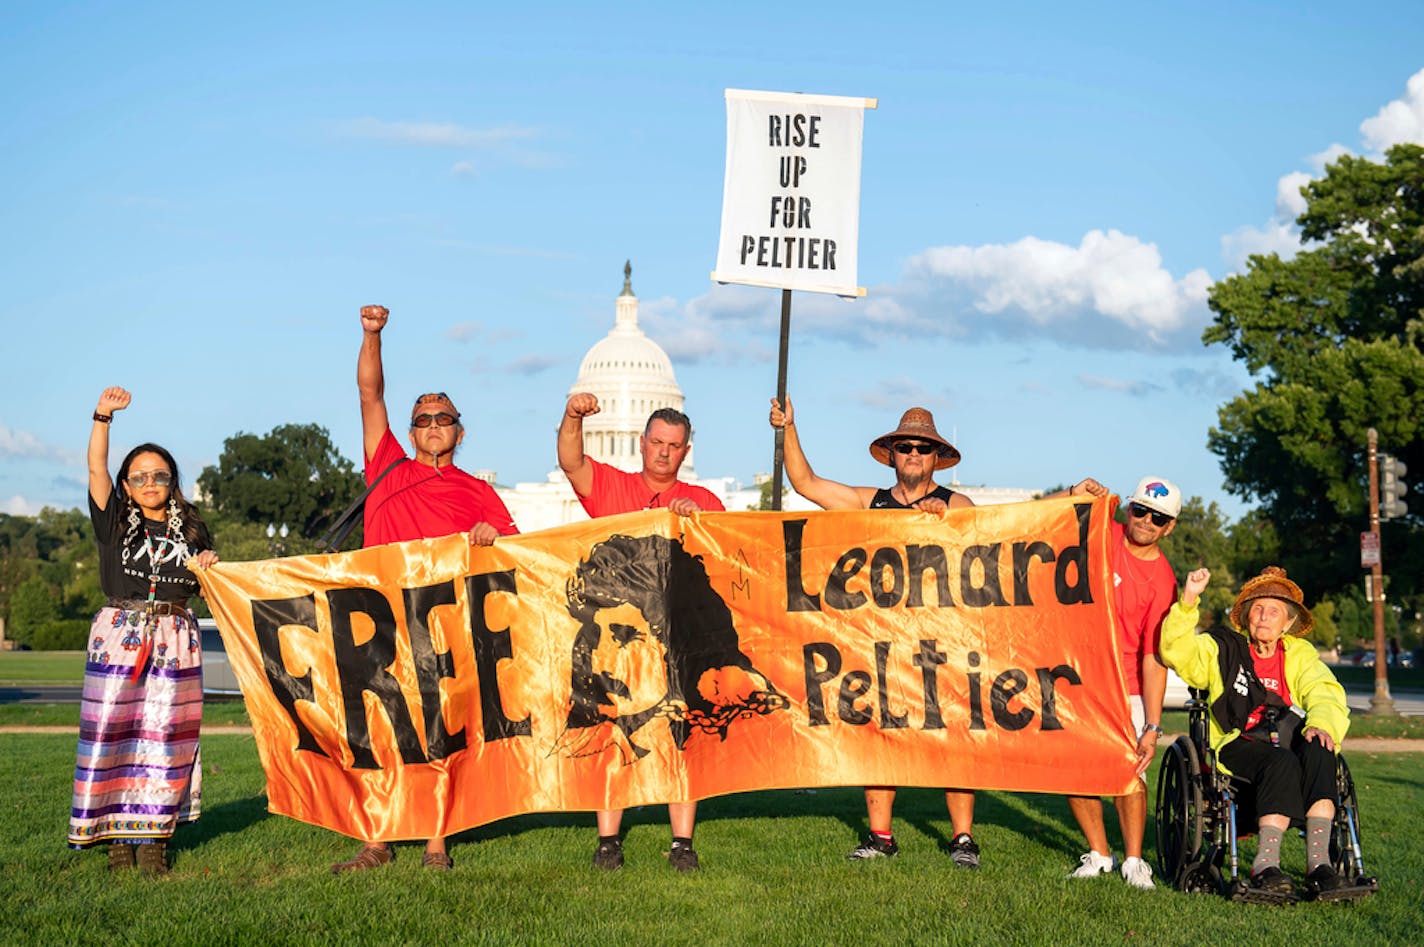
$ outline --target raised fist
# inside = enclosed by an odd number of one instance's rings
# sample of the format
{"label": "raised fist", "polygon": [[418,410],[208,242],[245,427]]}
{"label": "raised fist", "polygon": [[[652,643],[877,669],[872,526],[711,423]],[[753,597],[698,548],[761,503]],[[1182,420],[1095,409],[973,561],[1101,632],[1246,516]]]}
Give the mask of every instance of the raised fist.
{"label": "raised fist", "polygon": [[122,387],[114,386],[104,389],[99,398],[96,413],[113,416],[112,414],[127,407],[131,402],[131,393]]}
{"label": "raised fist", "polygon": [[601,408],[595,395],[588,393],[576,393],[569,398],[566,407],[566,416],[580,418],[600,412]]}
{"label": "raised fist", "polygon": [[363,330],[367,332],[379,333],[386,325],[389,315],[389,310],[382,306],[376,305],[361,306],[360,314]]}

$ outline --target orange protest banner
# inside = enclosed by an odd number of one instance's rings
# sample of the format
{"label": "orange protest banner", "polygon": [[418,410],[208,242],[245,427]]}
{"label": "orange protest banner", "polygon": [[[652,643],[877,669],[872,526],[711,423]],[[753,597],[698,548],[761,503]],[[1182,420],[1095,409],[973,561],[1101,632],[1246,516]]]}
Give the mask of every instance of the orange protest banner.
{"label": "orange protest banner", "polygon": [[215,566],[199,574],[252,718],[272,811],[368,840],[430,839],[524,812],[618,808],[762,789],[870,784],[1120,795],[1133,784],[1134,742],[1113,621],[1107,548],[1110,500],[1062,499],[928,514],[909,511],[700,514],[684,519],[662,510],[610,517],[470,548],[461,535],[337,554]]}

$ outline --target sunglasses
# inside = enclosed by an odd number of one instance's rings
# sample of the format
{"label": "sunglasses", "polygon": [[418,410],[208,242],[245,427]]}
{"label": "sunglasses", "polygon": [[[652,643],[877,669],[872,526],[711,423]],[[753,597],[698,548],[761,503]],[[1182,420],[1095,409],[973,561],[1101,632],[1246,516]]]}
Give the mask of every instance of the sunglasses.
{"label": "sunglasses", "polygon": [[893,447],[894,451],[902,455],[908,455],[912,453],[917,453],[921,455],[928,455],[938,453],[939,449],[938,445],[921,442],[912,442],[902,441],[896,443]]}
{"label": "sunglasses", "polygon": [[150,482],[159,487],[168,487],[172,482],[172,475],[168,471],[144,472],[130,474],[125,480],[131,488],[139,488],[147,486]]}
{"label": "sunglasses", "polygon": [[1160,527],[1164,526],[1173,520],[1173,517],[1166,514],[1151,510],[1140,504],[1134,503],[1130,505],[1129,511],[1132,518],[1141,518],[1150,516],[1152,523],[1156,526]]}
{"label": "sunglasses", "polygon": [[438,413],[426,413],[413,416],[410,425],[415,428],[429,428],[433,422],[437,427],[448,427],[454,425],[458,420],[457,416],[444,412]]}

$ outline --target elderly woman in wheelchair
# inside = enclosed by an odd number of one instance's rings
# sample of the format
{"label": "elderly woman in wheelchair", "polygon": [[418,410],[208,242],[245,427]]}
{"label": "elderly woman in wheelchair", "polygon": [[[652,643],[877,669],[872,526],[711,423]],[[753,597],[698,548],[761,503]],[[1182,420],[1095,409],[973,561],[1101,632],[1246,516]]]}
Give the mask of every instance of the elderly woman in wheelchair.
{"label": "elderly woman in wheelchair", "polygon": [[[1166,760],[1158,795],[1158,838],[1173,817],[1164,811],[1164,795],[1195,819],[1195,844],[1200,847],[1203,818],[1223,817],[1231,824],[1227,838],[1202,862],[1178,867],[1178,887],[1202,888],[1185,877],[1204,865],[1218,882],[1222,847],[1230,847],[1235,877],[1235,795],[1254,796],[1258,848],[1247,883],[1237,881],[1233,896],[1245,901],[1284,903],[1298,899],[1296,884],[1279,864],[1283,834],[1293,825],[1304,827],[1306,850],[1305,895],[1323,900],[1356,897],[1374,890],[1372,879],[1342,877],[1336,865],[1358,865],[1359,855],[1348,769],[1335,755],[1350,723],[1345,692],[1310,642],[1303,640],[1314,624],[1299,587],[1279,567],[1269,567],[1242,587],[1229,614],[1237,632],[1218,627],[1197,635],[1198,602],[1211,577],[1206,568],[1189,573],[1179,602],[1172,607],[1162,625],[1160,655],[1191,687],[1206,690],[1207,726],[1202,728],[1199,710],[1195,727],[1209,745],[1198,747],[1184,736]],[[1346,785],[1352,862],[1341,860],[1337,816],[1341,785]],[[1180,862],[1196,854],[1188,829],[1165,845]],[[1203,774],[1189,772],[1194,766],[1225,788],[1218,802],[1193,782]],[[1209,761],[1214,757],[1217,771],[1231,778],[1214,777]]]}

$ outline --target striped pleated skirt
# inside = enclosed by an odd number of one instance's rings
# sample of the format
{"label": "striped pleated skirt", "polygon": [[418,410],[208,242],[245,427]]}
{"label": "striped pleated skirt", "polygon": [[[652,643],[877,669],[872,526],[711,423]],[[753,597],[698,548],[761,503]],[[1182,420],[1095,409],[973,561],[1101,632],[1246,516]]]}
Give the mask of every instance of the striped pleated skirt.
{"label": "striped pleated skirt", "polygon": [[[160,615],[151,621],[145,613],[106,606],[95,616],[88,648],[68,842],[75,849],[106,842],[138,842],[171,838],[177,824],[197,819],[200,811],[199,735],[203,697],[200,633],[190,614]],[[143,648],[146,633],[152,636],[151,649]]]}

